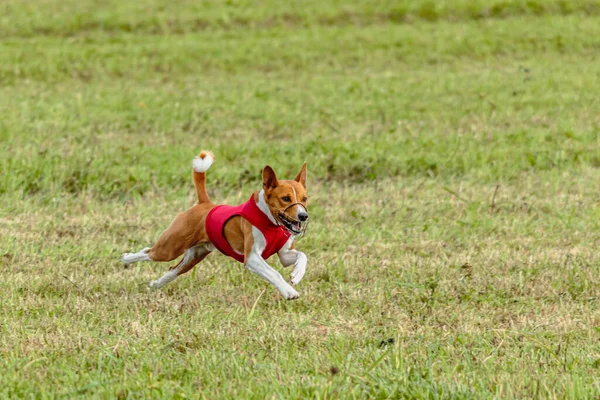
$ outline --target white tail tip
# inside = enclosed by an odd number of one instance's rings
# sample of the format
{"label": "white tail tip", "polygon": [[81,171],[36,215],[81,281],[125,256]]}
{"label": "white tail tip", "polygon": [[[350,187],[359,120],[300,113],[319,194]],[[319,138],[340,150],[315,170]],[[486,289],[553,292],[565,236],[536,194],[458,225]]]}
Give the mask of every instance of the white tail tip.
{"label": "white tail tip", "polygon": [[199,155],[193,159],[193,169],[197,172],[202,173],[209,169],[214,161],[214,155],[209,151],[201,151]]}

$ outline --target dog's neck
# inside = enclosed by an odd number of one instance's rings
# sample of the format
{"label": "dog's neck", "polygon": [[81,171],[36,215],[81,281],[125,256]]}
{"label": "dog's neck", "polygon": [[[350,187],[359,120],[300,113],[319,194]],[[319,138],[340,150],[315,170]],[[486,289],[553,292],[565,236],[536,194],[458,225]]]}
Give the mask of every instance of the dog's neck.
{"label": "dog's neck", "polygon": [[264,189],[258,193],[258,200],[257,205],[260,210],[266,215],[273,224],[278,225],[278,224],[275,218],[272,214],[267,203],[266,204]]}

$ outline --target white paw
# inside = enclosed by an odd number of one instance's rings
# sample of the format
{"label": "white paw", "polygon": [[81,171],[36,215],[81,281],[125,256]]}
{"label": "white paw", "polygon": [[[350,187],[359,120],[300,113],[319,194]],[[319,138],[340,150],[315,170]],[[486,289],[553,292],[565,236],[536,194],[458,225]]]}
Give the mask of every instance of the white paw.
{"label": "white paw", "polygon": [[292,284],[297,285],[302,279],[305,274],[306,270],[304,266],[301,268],[296,267],[292,272],[290,276]]}
{"label": "white paw", "polygon": [[294,264],[294,270],[292,271],[290,276],[292,284],[297,285],[301,281],[305,274],[306,270],[307,261],[306,256],[302,253],[300,253],[297,260]]}
{"label": "white paw", "polygon": [[162,286],[158,280],[154,280],[156,281],[151,281],[148,285],[149,288],[155,290],[156,290],[160,289],[163,285]]}
{"label": "white paw", "polygon": [[121,262],[124,264],[128,264],[130,263],[129,260],[132,255],[132,253],[123,253],[121,257]]}
{"label": "white paw", "polygon": [[289,287],[284,289],[281,293],[285,299],[290,300],[298,299],[300,296],[298,292],[290,286]]}

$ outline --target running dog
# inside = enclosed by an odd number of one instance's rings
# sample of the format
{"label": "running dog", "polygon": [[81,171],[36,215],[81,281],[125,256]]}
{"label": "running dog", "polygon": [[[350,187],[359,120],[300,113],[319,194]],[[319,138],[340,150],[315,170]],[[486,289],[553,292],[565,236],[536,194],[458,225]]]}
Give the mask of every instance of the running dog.
{"label": "running dog", "polygon": [[192,162],[193,169],[192,174],[199,202],[186,211],[177,215],[168,228],[163,232],[154,246],[135,253],[124,253],[120,259],[126,265],[141,261],[155,261],[166,262],[171,261],[182,255],[182,259],[159,279],[152,281],[149,286],[157,290],[190,270],[214,250],[218,250],[222,253],[244,264],[246,268],[255,273],[275,286],[285,299],[297,299],[300,295],[282,276],[265,261],[276,252],[284,267],[294,266],[291,276],[291,284],[295,285],[300,282],[306,272],[307,258],[304,253],[294,249],[294,239],[303,234],[308,223],[306,180],[306,162],[293,180],[278,180],[274,170],[268,164],[262,171],[262,190],[254,192],[246,202],[238,206],[216,205],[212,203],[206,190],[206,172],[214,162],[214,155],[208,151],[202,151]]}

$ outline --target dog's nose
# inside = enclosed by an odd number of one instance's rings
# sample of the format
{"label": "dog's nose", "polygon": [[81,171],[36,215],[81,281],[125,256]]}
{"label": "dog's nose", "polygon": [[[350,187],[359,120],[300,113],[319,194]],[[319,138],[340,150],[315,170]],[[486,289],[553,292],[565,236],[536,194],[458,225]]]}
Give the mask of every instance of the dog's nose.
{"label": "dog's nose", "polygon": [[301,212],[299,213],[298,214],[298,219],[301,221],[306,221],[308,218],[309,217],[307,213],[305,212]]}

